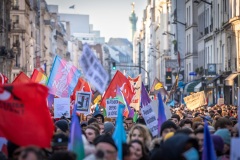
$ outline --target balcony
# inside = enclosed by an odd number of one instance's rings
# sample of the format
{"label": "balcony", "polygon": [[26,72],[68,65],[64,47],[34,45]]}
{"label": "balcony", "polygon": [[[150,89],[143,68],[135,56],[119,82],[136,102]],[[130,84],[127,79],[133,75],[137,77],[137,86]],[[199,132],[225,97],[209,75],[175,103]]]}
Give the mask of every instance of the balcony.
{"label": "balcony", "polygon": [[12,8],[12,10],[19,10],[19,5],[13,5]]}

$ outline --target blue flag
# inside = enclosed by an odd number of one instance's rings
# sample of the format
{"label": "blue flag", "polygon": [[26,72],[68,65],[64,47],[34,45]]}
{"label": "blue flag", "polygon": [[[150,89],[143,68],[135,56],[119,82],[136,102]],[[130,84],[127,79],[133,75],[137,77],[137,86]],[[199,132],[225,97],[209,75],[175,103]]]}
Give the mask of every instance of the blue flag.
{"label": "blue flag", "polygon": [[160,134],[161,125],[166,121],[166,117],[165,112],[163,101],[161,95],[160,91],[159,93],[158,91],[158,101],[159,105],[158,110],[158,124],[159,132]]}
{"label": "blue flag", "polygon": [[118,114],[117,118],[116,127],[115,129],[112,137],[118,149],[118,159],[121,160],[123,159],[122,154],[122,144],[125,143],[126,143],[126,134],[123,124],[123,118],[122,113],[125,107],[123,104],[119,104],[118,110]]}
{"label": "blue flag", "polygon": [[74,152],[77,156],[77,160],[83,160],[85,156],[84,147],[82,137],[82,132],[79,120],[78,119],[76,112],[76,108],[77,108],[75,104],[74,109],[74,110],[72,114],[71,133],[70,131],[69,139],[68,150]]}
{"label": "blue flag", "polygon": [[202,160],[217,160],[216,154],[215,152],[214,145],[212,140],[211,135],[209,131],[207,121],[205,121],[204,128],[204,140],[203,149],[202,156]]}

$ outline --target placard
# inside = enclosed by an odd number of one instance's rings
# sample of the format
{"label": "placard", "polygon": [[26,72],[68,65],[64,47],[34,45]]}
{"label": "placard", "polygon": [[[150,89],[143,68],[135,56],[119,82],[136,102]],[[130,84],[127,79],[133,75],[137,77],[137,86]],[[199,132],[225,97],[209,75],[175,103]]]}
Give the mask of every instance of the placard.
{"label": "placard", "polygon": [[189,96],[185,97],[184,100],[188,109],[193,110],[199,107],[203,106],[207,104],[204,91],[202,91],[200,92],[194,93]]}
{"label": "placard", "polygon": [[231,141],[231,150],[230,159],[233,160],[240,160],[240,156],[239,147],[238,149],[240,142],[240,138],[232,138]]}
{"label": "placard", "polygon": [[108,74],[105,70],[101,63],[100,63],[98,59],[87,44],[84,44],[83,49],[82,55],[79,59],[79,64],[87,80],[93,85],[94,85],[99,92],[102,93],[104,92],[107,85],[109,79],[109,75]]}
{"label": "placard", "polygon": [[219,105],[225,104],[224,103],[224,98],[218,98],[217,103]]}
{"label": "placard", "polygon": [[106,107],[107,117],[117,117],[118,111],[119,103],[118,99],[107,99],[106,102]]}
{"label": "placard", "polygon": [[[158,100],[152,100],[150,104],[152,107],[155,114],[156,115],[158,115],[158,110],[159,108],[158,103],[159,105]],[[171,110],[170,112],[170,107],[168,107],[164,102],[164,107],[165,111],[166,119],[170,119],[172,115]]]}
{"label": "placard", "polygon": [[149,104],[147,105],[142,107],[141,110],[142,115],[149,130],[151,131],[152,135],[153,136],[157,136],[158,134],[158,122],[155,114],[152,108],[151,104]]}
{"label": "placard", "polygon": [[54,118],[61,118],[63,116],[67,118],[70,118],[70,98],[54,98]]}
{"label": "placard", "polygon": [[90,92],[77,92],[76,94],[76,98],[77,112],[81,113],[85,113],[85,114],[90,112],[91,98],[92,93]]}

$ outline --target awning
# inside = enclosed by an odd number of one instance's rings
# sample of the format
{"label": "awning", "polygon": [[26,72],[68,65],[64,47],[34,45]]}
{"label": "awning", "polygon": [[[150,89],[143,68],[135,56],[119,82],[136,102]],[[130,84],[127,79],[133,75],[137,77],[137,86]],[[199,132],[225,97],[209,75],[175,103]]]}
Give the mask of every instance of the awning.
{"label": "awning", "polygon": [[214,82],[222,76],[223,75],[219,75],[206,82],[206,85],[210,84]]}
{"label": "awning", "polygon": [[194,92],[199,92],[200,91],[202,86],[202,82],[199,82],[194,88]]}
{"label": "awning", "polygon": [[184,94],[191,93],[189,92],[194,92],[194,87],[201,81],[197,80],[199,81],[194,81],[190,82],[187,84],[186,85],[184,89]]}
{"label": "awning", "polygon": [[228,86],[233,86],[234,82],[234,80],[238,75],[238,73],[233,73],[229,75],[225,80],[225,85]]}

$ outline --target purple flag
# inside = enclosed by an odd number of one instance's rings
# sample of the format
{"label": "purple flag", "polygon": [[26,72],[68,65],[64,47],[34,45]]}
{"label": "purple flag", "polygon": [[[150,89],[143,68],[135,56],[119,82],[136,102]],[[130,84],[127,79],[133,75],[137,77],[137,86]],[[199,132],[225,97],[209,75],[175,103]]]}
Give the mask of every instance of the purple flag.
{"label": "purple flag", "polygon": [[159,134],[161,132],[160,129],[161,129],[161,125],[166,121],[166,118],[164,106],[162,99],[161,94],[162,93],[158,92],[158,100],[159,104],[157,105],[159,105],[158,112],[158,122]]}
{"label": "purple flag", "polygon": [[151,101],[151,100],[148,95],[147,91],[143,83],[142,83],[141,98],[141,107],[148,105]]}

